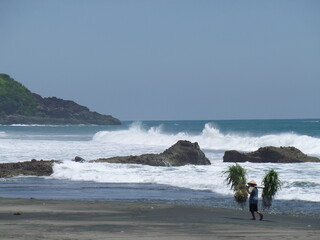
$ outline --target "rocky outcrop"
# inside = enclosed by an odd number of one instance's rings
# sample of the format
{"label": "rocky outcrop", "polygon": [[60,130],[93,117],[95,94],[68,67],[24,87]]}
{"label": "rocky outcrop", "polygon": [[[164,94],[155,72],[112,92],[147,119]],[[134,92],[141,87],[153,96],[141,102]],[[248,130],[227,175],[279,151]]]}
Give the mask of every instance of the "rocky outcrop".
{"label": "rocky outcrop", "polygon": [[12,163],[4,163],[0,164],[0,178],[11,177],[22,175],[26,175],[45,176],[49,176],[53,173],[53,169],[52,168],[54,163],[59,161],[45,161],[41,160],[39,161],[35,160],[31,160],[31,161]]}
{"label": "rocky outcrop", "polygon": [[77,156],[71,161],[78,162],[82,163],[86,161],[86,160],[81,157]]}
{"label": "rocky outcrop", "polygon": [[85,124],[108,125],[118,125],[122,123],[118,120],[110,115],[104,115],[91,111],[86,107],[69,100],[65,100],[54,97],[42,98],[40,95],[33,93],[20,83],[16,81],[6,74],[0,74],[0,124],[51,124],[55,125],[68,124]]}
{"label": "rocky outcrop", "polygon": [[244,162],[265,163],[269,162],[272,163],[288,163],[311,162],[320,162],[319,158],[308,156],[300,151],[300,150],[294,147],[277,147],[269,146],[260,148],[256,151],[247,153],[242,153],[234,150],[226,151],[223,157],[223,162]]}
{"label": "rocky outcrop", "polygon": [[[104,159],[100,159],[89,161],[90,162],[104,162],[113,163],[136,164],[141,164],[155,166],[181,166],[190,164],[193,165],[211,165],[210,161],[206,158],[205,154],[200,150],[198,143],[192,143],[188,141],[183,141],[181,140],[162,153],[158,154],[145,154],[140,156],[136,156],[116,157]],[[61,163],[61,161],[55,160],[33,160],[24,162],[10,163],[4,163],[0,164],[0,178],[12,177],[21,175],[50,176],[53,172],[53,163]],[[81,163],[84,162],[89,162],[84,159],[78,156],[72,161]]]}
{"label": "rocky outcrop", "polygon": [[130,164],[139,164],[155,166],[181,166],[190,164],[191,165],[209,165],[211,164],[199,147],[198,143],[193,143],[186,141],[181,140],[162,153],[158,154],[146,154],[138,156],[133,156],[113,157],[111,158],[94,160],[93,162],[123,163]]}

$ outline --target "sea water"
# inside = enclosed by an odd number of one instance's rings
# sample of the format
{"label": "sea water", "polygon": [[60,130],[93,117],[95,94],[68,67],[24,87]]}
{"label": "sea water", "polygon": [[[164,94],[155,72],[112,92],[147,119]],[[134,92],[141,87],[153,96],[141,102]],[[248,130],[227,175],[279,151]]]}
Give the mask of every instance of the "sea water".
{"label": "sea water", "polygon": [[[0,163],[9,162],[27,161],[33,159],[62,160],[61,164],[54,164],[54,173],[48,177],[20,177],[0,179],[0,196],[51,199],[70,199],[119,201],[138,201],[176,203],[214,206],[232,208],[238,207],[232,196],[232,192],[224,181],[226,177],[223,173],[233,163],[224,163],[222,159],[226,150],[253,151],[265,146],[293,146],[305,153],[312,156],[320,157],[320,120],[245,120],[213,121],[156,121],[124,122],[119,126],[73,125],[60,126],[20,125],[0,126]],[[293,163],[289,164],[255,163],[241,163],[240,165],[247,169],[247,179],[253,179],[260,185],[264,175],[272,168],[278,172],[282,183],[282,188],[276,196],[270,211],[280,213],[300,213],[320,215],[320,163]],[[161,153],[179,140],[188,140],[192,142],[197,142],[213,165],[207,166],[157,167],[132,164],[88,163],[79,163],[72,161],[76,155],[88,160],[117,156],[136,155],[148,153]]]}

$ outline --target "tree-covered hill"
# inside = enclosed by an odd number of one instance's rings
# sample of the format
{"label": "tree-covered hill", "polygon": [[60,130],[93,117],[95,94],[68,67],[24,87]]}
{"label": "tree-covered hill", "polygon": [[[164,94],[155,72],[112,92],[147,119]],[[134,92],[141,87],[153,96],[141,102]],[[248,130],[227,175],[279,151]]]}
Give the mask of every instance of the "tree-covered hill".
{"label": "tree-covered hill", "polygon": [[80,105],[72,101],[60,99],[55,97],[43,98],[40,95],[33,93],[21,84],[6,74],[0,74],[0,124],[86,124],[109,125],[117,125],[122,123],[118,120],[110,115],[104,115],[91,111],[86,107]]}
{"label": "tree-covered hill", "polygon": [[36,106],[36,102],[32,94],[28,89],[18,82],[13,80],[9,75],[4,74],[0,74],[0,113],[9,115],[12,114],[17,114],[29,116],[35,114]]}

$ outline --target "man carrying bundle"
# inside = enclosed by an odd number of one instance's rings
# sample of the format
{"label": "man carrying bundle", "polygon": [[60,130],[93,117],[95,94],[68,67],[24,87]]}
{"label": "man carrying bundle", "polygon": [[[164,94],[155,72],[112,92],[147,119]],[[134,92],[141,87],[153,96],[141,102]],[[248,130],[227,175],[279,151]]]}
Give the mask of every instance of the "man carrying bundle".
{"label": "man carrying bundle", "polygon": [[252,215],[252,216],[251,220],[256,220],[255,216],[255,212],[257,212],[260,216],[260,220],[263,220],[263,215],[262,213],[258,211],[258,190],[256,182],[253,180],[252,180],[246,184],[250,185],[248,187],[248,191],[250,195],[249,200],[249,209]]}

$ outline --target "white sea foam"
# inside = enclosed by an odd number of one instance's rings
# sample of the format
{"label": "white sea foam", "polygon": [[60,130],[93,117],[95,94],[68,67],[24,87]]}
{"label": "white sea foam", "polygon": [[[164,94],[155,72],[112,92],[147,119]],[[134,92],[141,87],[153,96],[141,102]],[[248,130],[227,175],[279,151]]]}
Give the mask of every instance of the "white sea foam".
{"label": "white sea foam", "polygon": [[[214,165],[208,166],[194,166],[172,167],[157,167],[138,165],[100,163],[85,163],[65,162],[61,164],[55,164],[53,178],[102,182],[115,183],[145,183],[164,184],[172,186],[198,190],[202,190],[216,192],[225,195],[232,195],[233,193],[224,181],[226,179],[222,172],[226,171],[229,164],[222,163],[222,161],[217,161]],[[241,165],[248,170],[248,179],[255,179],[260,184],[263,177],[270,168],[275,168],[283,182],[282,190],[277,194],[276,199],[293,200],[301,200],[319,202],[320,188],[320,178],[315,178],[320,169],[320,164],[312,164],[308,163],[296,164],[286,164],[282,165],[276,164],[253,164],[245,163]],[[299,169],[310,169],[307,171],[302,171]]]}
{"label": "white sea foam", "polygon": [[316,155],[320,156],[320,139],[304,135],[298,135],[294,133],[271,134],[262,136],[254,136],[235,133],[224,134],[212,125],[207,123],[200,135],[193,135],[182,132],[175,134],[164,133],[161,126],[148,129],[144,129],[141,124],[133,124],[129,129],[120,131],[101,131],[95,134],[92,141],[108,144],[109,143],[125,144],[126,145],[137,144],[148,146],[160,146],[167,147],[172,145],[177,141],[182,139],[194,142],[198,142],[202,149],[213,150],[227,150],[250,151],[256,150],[260,147],[269,146],[293,146],[308,154]]}
{"label": "white sea foam", "polygon": [[304,135],[298,135],[293,133],[273,134],[261,136],[257,137],[248,135],[247,136],[239,134],[221,134],[219,130],[213,127],[209,124],[206,124],[204,129],[199,137],[195,137],[195,138],[203,148],[215,150],[228,150],[232,149],[242,151],[254,151],[260,147],[269,146],[293,146],[308,154],[314,154],[320,156],[320,139]]}
{"label": "white sea foam", "polygon": [[140,122],[136,122],[131,125],[130,129],[125,130],[113,131],[101,131],[95,134],[93,138],[94,142],[114,143],[130,145],[131,144],[147,145],[160,146],[169,146],[173,144],[177,141],[181,139],[187,139],[189,138],[188,134],[182,132],[177,134],[167,134],[163,133],[162,128],[162,124],[157,127],[152,127],[149,129],[144,129],[142,124]]}
{"label": "white sea foam", "polygon": [[129,155],[137,155],[147,153],[160,153],[172,145],[179,140],[188,140],[192,142],[198,142],[201,148],[206,152],[224,152],[225,150],[252,151],[264,146],[292,146],[296,147],[306,154],[312,155],[320,157],[320,139],[304,135],[299,135],[292,133],[277,134],[260,136],[254,136],[235,133],[230,133],[226,134],[222,133],[217,128],[207,123],[200,134],[194,135],[189,133],[181,132],[174,134],[167,133],[162,130],[162,126],[145,129],[140,123],[136,123],[126,130],[108,131],[101,131],[96,133],[90,141],[70,141],[73,135],[48,135],[47,140],[42,140],[46,136],[40,137],[32,136],[29,141],[26,137],[23,139],[14,139],[6,138],[6,133],[0,131],[0,136],[3,136],[0,142],[0,162],[7,162],[24,161],[32,159],[52,159],[69,160],[78,155],[88,160],[105,157]]}
{"label": "white sea foam", "polygon": [[[254,136],[249,134],[229,133],[221,133],[217,127],[207,123],[200,134],[191,134],[186,132],[166,133],[161,126],[146,129],[141,123],[134,123],[126,130],[103,131],[97,132],[90,141],[69,141],[69,137],[50,140],[52,136],[48,136],[48,140],[38,139],[13,139],[4,137],[0,139],[0,162],[10,162],[25,161],[33,159],[51,159],[64,160],[63,164],[55,164],[53,178],[62,178],[66,179],[115,183],[149,183],[162,184],[199,190],[213,191],[222,194],[232,195],[231,190],[225,185],[223,173],[229,164],[222,162],[223,151],[233,149],[243,151],[252,151],[264,146],[295,146],[305,153],[320,156],[320,139],[313,137],[292,133],[272,134],[261,136]],[[131,155],[139,155],[145,153],[160,153],[181,139],[197,142],[214,165],[210,166],[158,167],[118,164],[96,163],[77,163],[70,161],[77,155],[89,160],[104,157]],[[292,200],[320,201],[320,180],[318,176],[320,171],[320,163],[286,164],[262,164],[242,163],[244,167],[248,169],[248,179],[252,178],[259,182],[269,168],[276,168],[284,182],[283,187],[277,198]],[[0,135],[8,133],[0,132]]]}

